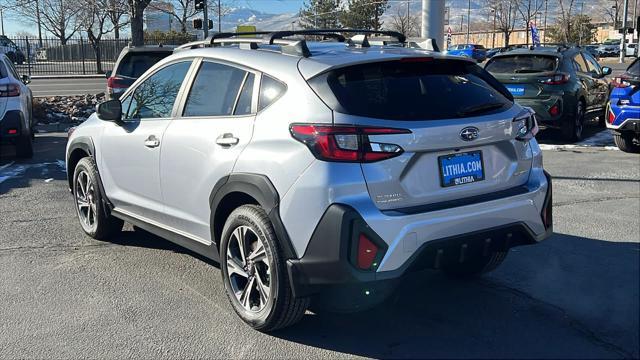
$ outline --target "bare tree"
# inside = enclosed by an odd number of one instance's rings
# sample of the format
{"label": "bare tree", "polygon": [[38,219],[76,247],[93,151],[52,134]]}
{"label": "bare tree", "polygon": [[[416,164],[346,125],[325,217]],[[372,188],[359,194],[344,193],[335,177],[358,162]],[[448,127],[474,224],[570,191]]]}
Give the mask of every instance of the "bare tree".
{"label": "bare tree", "polygon": [[110,15],[110,4],[111,0],[85,0],[79,18],[83,28],[86,32],[90,43],[95,53],[97,73],[103,73],[102,65],[101,48],[100,46],[103,35],[113,32],[116,26],[111,22]]}
{"label": "bare tree", "polygon": [[209,16],[214,18],[213,21],[218,23],[218,31],[222,31],[222,18],[231,13],[234,9],[234,1],[228,0],[209,0],[207,1],[209,12]]}
{"label": "bare tree", "polygon": [[599,8],[604,16],[605,20],[613,24],[616,29],[619,23],[620,15],[624,1],[625,0],[610,0],[600,4]]}
{"label": "bare tree", "polygon": [[120,29],[128,23],[128,19],[125,18],[128,12],[128,5],[127,0],[109,0],[108,3],[109,10],[108,12],[108,16],[111,23],[114,27],[114,38],[119,40],[120,36]]}
{"label": "bare tree", "polygon": [[136,46],[140,46],[144,44],[144,11],[152,0],[127,0],[128,4],[131,33],[131,45]]}
{"label": "bare tree", "polygon": [[398,6],[396,14],[391,15],[389,27],[390,30],[399,32],[403,34],[408,37],[419,36],[420,24],[420,20],[417,15],[411,15],[399,7]]}
{"label": "bare tree", "polygon": [[560,10],[560,18],[558,19],[557,26],[560,32],[564,42],[569,42],[571,38],[572,29],[573,21],[572,17],[574,16],[573,13],[575,2],[575,0],[557,0]]}
{"label": "bare tree", "polygon": [[531,21],[536,18],[537,15],[543,7],[544,3],[540,0],[516,0],[517,9],[518,13],[519,13],[524,24],[525,29],[527,29],[526,34],[526,44],[529,45],[529,33],[528,29]]}
{"label": "bare tree", "polygon": [[34,14],[39,13],[41,26],[47,31],[60,40],[61,44],[65,45],[70,38],[80,29],[80,23],[77,16],[83,7],[70,0],[16,0],[13,9],[21,18],[29,22],[38,23]]}
{"label": "bare tree", "polygon": [[187,26],[189,19],[199,12],[194,8],[195,0],[180,0],[164,1],[161,0],[157,1],[153,1],[148,7],[166,14],[167,14],[179,22],[181,34],[187,33]]}
{"label": "bare tree", "polygon": [[504,45],[508,46],[510,41],[510,37],[515,27],[516,19],[517,19],[516,12],[517,7],[513,0],[487,0],[487,7],[495,12],[496,25],[496,29],[504,35]]}

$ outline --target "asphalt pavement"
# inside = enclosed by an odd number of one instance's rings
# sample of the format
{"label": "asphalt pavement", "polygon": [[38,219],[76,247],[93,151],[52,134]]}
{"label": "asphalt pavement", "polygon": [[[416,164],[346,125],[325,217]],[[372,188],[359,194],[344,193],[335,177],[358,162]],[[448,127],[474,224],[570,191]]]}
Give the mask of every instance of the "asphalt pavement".
{"label": "asphalt pavement", "polygon": [[106,90],[106,77],[83,77],[79,76],[74,78],[61,77],[51,78],[34,78],[29,85],[34,97],[59,96],[78,95],[104,93]]}
{"label": "asphalt pavement", "polygon": [[63,161],[66,139],[63,134],[38,134],[34,159],[19,162],[3,147],[0,160],[0,335],[0,358],[120,358],[124,357],[147,358],[276,358],[419,357],[638,358],[639,352],[640,220],[640,156],[598,147],[562,148],[544,152],[546,168],[554,177],[554,236],[542,243],[513,249],[500,269],[476,281],[454,281],[436,272],[420,272],[408,277],[392,299],[371,311],[355,314],[307,314],[299,325],[267,335],[252,330],[238,319],[226,299],[217,265],[155,236],[129,226],[111,242],[94,241],[83,234],[74,212],[72,197],[68,191]]}

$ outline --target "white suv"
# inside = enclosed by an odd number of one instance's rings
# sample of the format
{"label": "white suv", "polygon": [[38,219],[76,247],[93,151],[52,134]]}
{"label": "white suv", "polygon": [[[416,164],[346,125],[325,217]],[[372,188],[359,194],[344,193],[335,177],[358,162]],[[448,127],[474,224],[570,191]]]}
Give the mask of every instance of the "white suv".
{"label": "white suv", "polygon": [[16,156],[23,158],[31,158],[33,154],[32,142],[34,134],[33,128],[34,124],[32,116],[32,93],[27,85],[31,79],[26,75],[20,76],[16,70],[11,60],[5,54],[0,54],[0,144],[11,144],[16,146]]}
{"label": "white suv", "polygon": [[[363,309],[386,299],[406,272],[432,267],[457,276],[472,276],[496,268],[512,246],[538,243],[552,232],[551,180],[542,167],[542,153],[534,137],[537,128],[533,114],[515,103],[507,90],[473,61],[415,49],[369,46],[366,35],[345,39],[334,30],[242,34],[222,34],[184,47],[151,68],[120,97],[99,105],[96,114],[72,132],[67,149],[68,176],[82,228],[90,236],[103,239],[120,230],[124,220],[220,262],[225,290],[236,313],[253,328],[266,331],[288,326],[301,319],[307,308],[347,311]],[[295,36],[309,34],[334,38],[335,42],[309,43]],[[386,31],[403,42],[403,35]]]}

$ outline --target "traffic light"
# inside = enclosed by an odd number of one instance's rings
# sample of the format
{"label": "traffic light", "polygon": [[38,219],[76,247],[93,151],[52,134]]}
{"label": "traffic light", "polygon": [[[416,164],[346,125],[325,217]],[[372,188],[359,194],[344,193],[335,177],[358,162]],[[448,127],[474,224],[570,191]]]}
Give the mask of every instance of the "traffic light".
{"label": "traffic light", "polygon": [[199,18],[195,18],[197,19],[193,19],[193,28],[198,30],[203,29],[203,20]]}
{"label": "traffic light", "polygon": [[205,6],[205,1],[207,0],[195,0],[195,5],[194,3],[195,10],[200,11],[198,10],[203,10]]}

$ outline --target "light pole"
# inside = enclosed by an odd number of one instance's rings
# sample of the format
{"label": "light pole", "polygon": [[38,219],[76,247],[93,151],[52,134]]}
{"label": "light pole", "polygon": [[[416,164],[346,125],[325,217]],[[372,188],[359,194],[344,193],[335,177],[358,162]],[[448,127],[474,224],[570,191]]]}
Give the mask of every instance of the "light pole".
{"label": "light pole", "polygon": [[544,27],[543,40],[543,44],[546,43],[546,39],[547,23],[547,16],[548,4],[548,0],[545,0],[544,20]]}
{"label": "light pole", "polygon": [[582,44],[583,27],[583,23],[584,21],[582,17],[583,15],[584,1],[582,1],[580,5],[581,5],[580,11],[579,26],[578,30],[579,32],[579,40],[578,45],[581,46]]}
{"label": "light pole", "polygon": [[445,5],[445,1],[441,0],[422,0],[422,8],[421,19],[422,21],[420,34],[422,38],[432,38],[439,45],[443,45],[444,35],[444,25]]}
{"label": "light pole", "polygon": [[620,64],[625,62],[626,50],[626,34],[627,30],[628,4],[628,0],[624,0],[623,11],[622,35],[622,38],[620,46],[620,51],[619,60]]}

